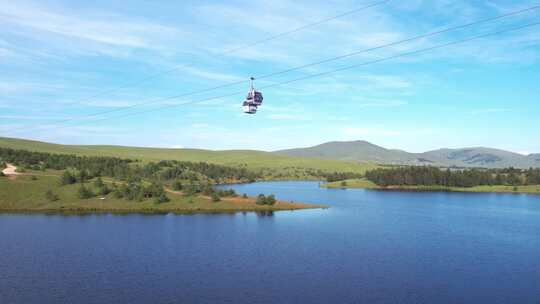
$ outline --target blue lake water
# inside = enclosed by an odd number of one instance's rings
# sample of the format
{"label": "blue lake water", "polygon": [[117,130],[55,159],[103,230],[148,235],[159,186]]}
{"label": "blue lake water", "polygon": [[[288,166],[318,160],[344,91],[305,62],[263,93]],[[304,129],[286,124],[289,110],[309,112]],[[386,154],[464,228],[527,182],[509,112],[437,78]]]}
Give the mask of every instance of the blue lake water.
{"label": "blue lake water", "polygon": [[0,303],[391,303],[540,303],[540,196],[527,195],[391,192],[321,189],[313,182],[271,182],[230,186],[239,192],[251,195],[274,193],[280,199],[330,205],[331,209],[288,212],[260,215],[252,213],[228,215],[99,215],[77,216],[42,215],[0,215]]}

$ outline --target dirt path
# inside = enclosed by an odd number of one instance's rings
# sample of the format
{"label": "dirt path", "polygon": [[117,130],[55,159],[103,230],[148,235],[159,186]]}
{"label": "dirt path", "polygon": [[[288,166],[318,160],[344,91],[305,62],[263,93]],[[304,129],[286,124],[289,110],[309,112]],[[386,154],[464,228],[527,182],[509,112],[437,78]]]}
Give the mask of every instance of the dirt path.
{"label": "dirt path", "polygon": [[3,174],[10,177],[13,177],[20,174],[17,172],[16,171],[16,167],[10,164],[6,164],[7,167],[4,169],[2,171]]}

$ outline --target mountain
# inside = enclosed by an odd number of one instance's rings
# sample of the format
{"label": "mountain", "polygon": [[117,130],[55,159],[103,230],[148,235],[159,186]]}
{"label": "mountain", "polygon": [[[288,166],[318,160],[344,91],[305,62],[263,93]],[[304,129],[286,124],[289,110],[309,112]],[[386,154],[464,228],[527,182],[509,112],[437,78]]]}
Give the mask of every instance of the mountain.
{"label": "mountain", "polygon": [[540,167],[540,154],[532,154],[528,156],[503,150],[481,147],[457,149],[442,149],[420,153],[412,153],[400,150],[393,150],[384,148],[365,141],[354,141],[342,142],[334,141],[311,147],[276,151],[277,154],[290,156],[301,157],[331,159],[364,162],[374,162],[382,164],[425,165],[467,167],[504,168],[513,166],[519,168]]}
{"label": "mountain", "polygon": [[448,166],[488,167],[493,168],[503,168],[508,167],[527,168],[534,165],[528,157],[517,153],[496,149],[480,147],[475,148],[453,149],[443,149],[421,153],[422,157],[432,160],[433,162],[442,164]]}
{"label": "mountain", "polygon": [[112,156],[150,161],[169,160],[198,161],[228,165],[246,165],[251,168],[287,171],[299,169],[311,169],[327,171],[350,172],[361,172],[374,167],[374,163],[383,164],[406,165],[423,165],[469,167],[504,168],[512,166],[518,168],[540,167],[540,153],[527,156],[507,151],[482,147],[458,149],[442,149],[420,153],[412,153],[400,150],[387,149],[365,141],[337,141],[325,143],[311,147],[268,152],[251,150],[237,150],[217,151],[197,149],[179,149],[91,145],[63,145],[29,140],[0,137],[0,147],[28,150],[42,152],[95,156]]}
{"label": "mountain", "polygon": [[540,162],[540,153],[536,153],[538,154],[531,154],[527,156],[530,160],[537,162]]}
{"label": "mountain", "polygon": [[399,150],[390,150],[373,144],[366,141],[357,141],[343,142],[337,141],[325,143],[309,148],[301,148],[277,151],[275,153],[277,154],[298,157],[318,158],[329,159],[335,159],[353,161],[359,161],[383,163],[403,164],[413,162],[417,159],[414,154]]}

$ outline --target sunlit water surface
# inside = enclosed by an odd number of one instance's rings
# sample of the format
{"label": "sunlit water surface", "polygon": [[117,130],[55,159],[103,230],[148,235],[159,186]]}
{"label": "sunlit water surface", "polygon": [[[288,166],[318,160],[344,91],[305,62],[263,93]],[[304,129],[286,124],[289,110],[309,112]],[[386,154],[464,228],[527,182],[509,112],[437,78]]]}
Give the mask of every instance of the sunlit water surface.
{"label": "sunlit water surface", "polygon": [[331,209],[284,212],[262,215],[252,213],[227,215],[99,215],[77,216],[43,215],[0,215],[0,303],[540,303],[540,196],[525,195],[391,192],[322,189],[314,182],[272,182],[230,186],[239,192],[250,195],[275,193],[279,199],[330,205]]}

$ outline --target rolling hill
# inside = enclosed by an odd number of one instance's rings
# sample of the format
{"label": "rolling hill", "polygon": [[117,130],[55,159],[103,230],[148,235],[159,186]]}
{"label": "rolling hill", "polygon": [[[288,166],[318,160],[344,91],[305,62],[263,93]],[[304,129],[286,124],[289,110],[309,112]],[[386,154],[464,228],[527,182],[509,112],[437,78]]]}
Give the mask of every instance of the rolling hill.
{"label": "rolling hill", "polygon": [[276,151],[275,154],[298,157],[319,158],[363,162],[367,161],[382,164],[407,165],[423,165],[469,167],[502,168],[513,166],[519,168],[540,167],[540,154],[532,154],[527,156],[507,151],[483,147],[456,149],[442,149],[420,153],[412,153],[400,150],[393,150],[384,148],[365,141],[350,141],[348,142],[330,142],[315,146],[306,148],[293,149]]}
{"label": "rolling hill", "polygon": [[348,161],[325,159],[301,158],[275,154],[270,152],[247,150],[238,150],[218,151],[195,149],[175,149],[96,145],[65,145],[29,140],[0,137],[0,147],[19,149],[41,152],[71,154],[82,156],[109,156],[134,159],[145,161],[176,160],[198,162],[207,162],[217,164],[238,166],[244,165],[252,169],[259,169],[285,171],[299,171],[296,169],[311,169],[329,172],[348,172],[363,173],[367,169],[374,168],[375,164]]}
{"label": "rolling hill", "polygon": [[63,145],[29,140],[0,137],[0,147],[52,153],[65,153],[85,156],[113,156],[148,161],[171,160],[192,161],[196,162],[203,161],[211,163],[236,166],[245,165],[252,169],[291,171],[297,169],[311,169],[329,172],[351,172],[362,173],[378,164],[395,165],[423,165],[469,167],[503,168],[512,166],[518,168],[540,167],[540,154],[531,154],[527,156],[507,151],[481,147],[457,149],[442,149],[420,153],[412,153],[401,150],[386,149],[366,141],[330,142],[311,147],[268,152],[252,150],[231,150],[219,151],[196,149],[175,149],[119,146],[97,145]]}

